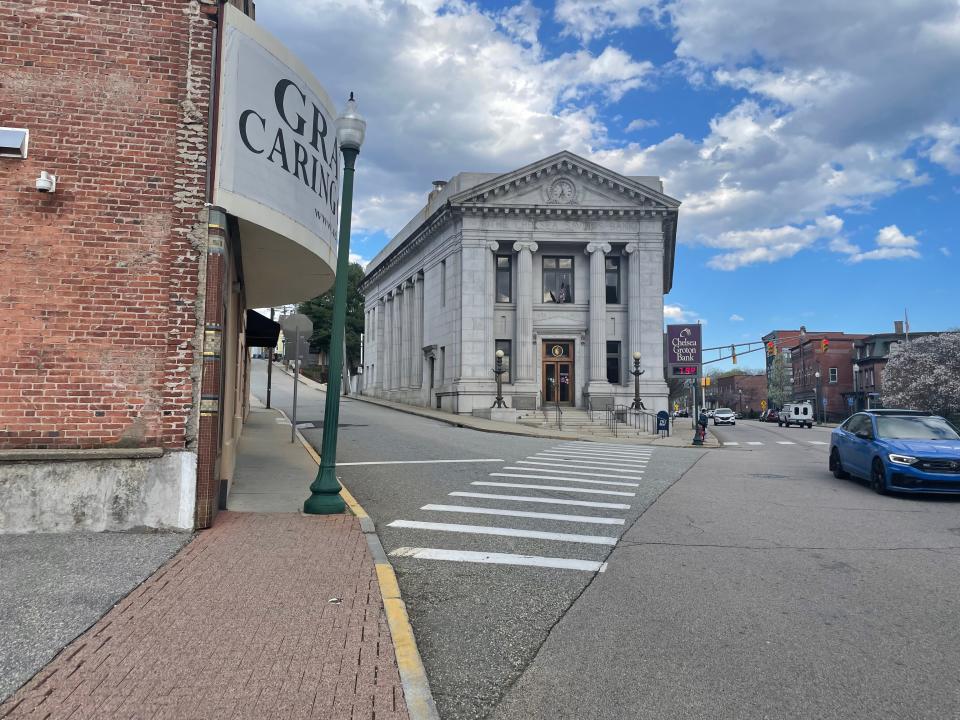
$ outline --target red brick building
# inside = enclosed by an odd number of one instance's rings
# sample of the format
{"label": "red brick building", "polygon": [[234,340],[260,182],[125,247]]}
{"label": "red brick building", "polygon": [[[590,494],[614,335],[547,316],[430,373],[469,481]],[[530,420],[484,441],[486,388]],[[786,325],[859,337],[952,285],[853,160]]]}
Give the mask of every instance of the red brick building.
{"label": "red brick building", "polygon": [[867,336],[860,334],[849,334],[838,332],[813,332],[807,331],[803,340],[791,350],[791,363],[793,370],[793,400],[814,402],[820,421],[837,421],[850,415],[846,397],[853,389],[853,362],[855,351],[855,343]]}
{"label": "red brick building", "polygon": [[760,412],[761,404],[767,397],[767,379],[765,375],[731,375],[724,377],[714,377],[706,393],[707,397],[708,407],[713,408],[727,407],[745,416]]}
{"label": "red brick building", "polygon": [[[113,0],[0,0],[0,127],[7,128],[0,165],[0,304],[6,320],[0,328],[0,531],[207,526],[232,476],[235,446],[247,407],[246,308],[302,300],[330,287],[334,249],[300,231],[283,232],[255,212],[242,211],[222,189],[218,126],[227,116],[214,101],[226,81],[221,47],[228,18],[251,37],[260,37],[249,18],[212,0],[161,0],[142,4]],[[312,286],[278,288],[274,280],[299,270],[309,276]],[[36,190],[42,172],[57,178],[53,193]],[[9,140],[27,138],[19,152]],[[232,3],[252,14],[252,3]]]}

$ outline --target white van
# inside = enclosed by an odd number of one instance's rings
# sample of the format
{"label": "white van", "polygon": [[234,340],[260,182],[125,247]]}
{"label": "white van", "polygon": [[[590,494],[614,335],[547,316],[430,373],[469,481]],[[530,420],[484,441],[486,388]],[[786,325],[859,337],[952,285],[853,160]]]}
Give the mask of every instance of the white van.
{"label": "white van", "polygon": [[802,427],[812,428],[814,420],[813,407],[811,403],[807,402],[799,403],[787,403],[780,411],[778,417],[778,424],[780,427],[794,425]]}

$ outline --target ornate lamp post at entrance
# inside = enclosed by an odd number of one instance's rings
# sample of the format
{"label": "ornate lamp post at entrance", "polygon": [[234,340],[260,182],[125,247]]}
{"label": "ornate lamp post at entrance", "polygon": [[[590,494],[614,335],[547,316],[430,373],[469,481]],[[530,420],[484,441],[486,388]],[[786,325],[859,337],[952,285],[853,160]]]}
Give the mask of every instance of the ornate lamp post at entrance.
{"label": "ornate lamp post at entrance", "polygon": [[639,380],[640,376],[646,371],[640,369],[641,352],[635,351],[632,356],[633,358],[634,368],[629,372],[635,377],[635,392],[634,399],[631,405],[631,409],[645,409],[641,399],[640,400]]}
{"label": "ornate lamp post at entrance", "polygon": [[333,315],[329,352],[329,367],[324,416],[320,466],[316,478],[310,486],[311,496],[304,502],[303,511],[308,514],[330,514],[344,512],[345,504],[339,494],[342,489],[336,477],[336,455],[344,339],[353,188],[355,162],[364,139],[366,123],[356,110],[356,102],[352,92],[345,109],[336,122],[337,141],[344,160],[344,169]]}
{"label": "ornate lamp post at entrance", "polygon": [[503,399],[502,392],[502,376],[506,371],[503,367],[503,359],[505,354],[503,350],[497,350],[495,354],[496,358],[494,373],[496,377],[497,389],[497,393],[493,408],[505,408],[507,407]]}

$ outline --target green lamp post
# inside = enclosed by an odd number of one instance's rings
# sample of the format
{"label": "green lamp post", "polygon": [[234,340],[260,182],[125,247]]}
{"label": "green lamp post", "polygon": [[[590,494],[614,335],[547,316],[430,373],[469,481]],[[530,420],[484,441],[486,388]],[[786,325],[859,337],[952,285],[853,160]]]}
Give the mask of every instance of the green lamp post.
{"label": "green lamp post", "polygon": [[345,511],[345,503],[339,494],[342,489],[336,477],[336,457],[343,350],[350,240],[353,186],[355,162],[364,139],[366,123],[357,111],[354,97],[352,92],[344,111],[336,120],[337,141],[344,160],[344,169],[333,315],[333,320],[329,352],[329,366],[321,450],[321,462],[316,478],[310,486],[311,495],[304,503],[303,509],[305,514],[333,514]]}

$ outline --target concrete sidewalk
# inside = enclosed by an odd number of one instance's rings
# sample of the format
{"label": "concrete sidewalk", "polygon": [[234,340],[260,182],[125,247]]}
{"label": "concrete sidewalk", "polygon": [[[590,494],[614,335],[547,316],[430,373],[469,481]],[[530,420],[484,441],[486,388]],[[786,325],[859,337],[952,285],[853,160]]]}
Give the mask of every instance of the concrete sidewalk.
{"label": "concrete sidewalk", "polygon": [[[390,633],[396,622],[383,606],[402,607],[392,574],[376,564],[359,518],[352,515],[317,517],[291,512],[238,512],[230,510],[219,513],[213,528],[202,533],[71,644],[0,707],[0,718],[177,718],[298,718],[396,720],[430,716],[408,711],[397,648],[408,664],[413,635],[401,637],[398,647]],[[290,426],[278,411],[253,410],[241,441],[233,508],[282,510],[301,506],[317,466],[301,442],[290,443]]]}
{"label": "concrete sidewalk", "polygon": [[[460,415],[425,407],[415,406],[352,393],[351,399],[382,406],[396,411],[436,420],[453,426],[467,428],[482,432],[498,433],[539,438],[639,445],[647,445],[665,447],[685,447],[718,448],[721,443],[708,431],[704,446],[693,446],[693,429],[682,427],[667,437],[640,436],[610,437],[576,433],[489,420],[468,415]],[[326,386],[301,375],[301,382],[310,387],[325,391]],[[292,377],[292,373],[279,363],[275,363],[274,368]]]}

